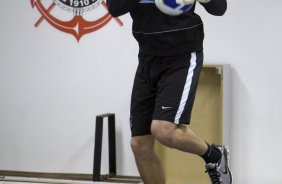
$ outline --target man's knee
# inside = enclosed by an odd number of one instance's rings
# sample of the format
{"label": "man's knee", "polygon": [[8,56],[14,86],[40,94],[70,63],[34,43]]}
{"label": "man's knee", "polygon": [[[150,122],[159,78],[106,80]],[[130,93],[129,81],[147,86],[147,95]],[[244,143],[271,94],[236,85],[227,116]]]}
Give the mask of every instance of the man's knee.
{"label": "man's knee", "polygon": [[136,159],[143,159],[147,157],[149,157],[153,154],[154,150],[154,137],[153,139],[152,135],[146,135],[144,136],[140,136],[132,137],[131,140],[131,148],[133,152]]}
{"label": "man's knee", "polygon": [[177,126],[177,125],[171,122],[159,120],[153,120],[151,126],[151,130],[152,134],[157,140],[166,145],[167,144],[169,144],[170,145],[173,140],[173,135],[172,135],[175,130],[176,130]]}

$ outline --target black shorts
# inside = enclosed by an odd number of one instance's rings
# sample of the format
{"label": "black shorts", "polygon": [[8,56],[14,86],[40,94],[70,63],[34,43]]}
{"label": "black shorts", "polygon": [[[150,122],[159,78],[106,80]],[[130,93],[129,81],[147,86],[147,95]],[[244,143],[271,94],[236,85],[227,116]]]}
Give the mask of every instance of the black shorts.
{"label": "black shorts", "polygon": [[203,63],[203,51],[186,54],[171,56],[153,56],[140,53],[139,56],[139,64],[136,73],[132,92],[130,114],[130,123],[132,135],[133,136],[147,135],[152,133],[150,129],[152,120],[163,120],[179,124],[189,124],[196,91],[201,70]]}

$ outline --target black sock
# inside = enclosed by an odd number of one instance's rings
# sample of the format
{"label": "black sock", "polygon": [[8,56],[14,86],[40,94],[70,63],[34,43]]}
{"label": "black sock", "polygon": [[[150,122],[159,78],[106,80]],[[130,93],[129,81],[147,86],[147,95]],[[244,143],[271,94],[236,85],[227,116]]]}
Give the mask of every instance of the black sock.
{"label": "black sock", "polygon": [[203,158],[206,163],[216,163],[220,160],[221,156],[221,154],[219,150],[218,150],[214,147],[208,144],[206,145],[208,145],[208,149],[205,154],[201,156]]}

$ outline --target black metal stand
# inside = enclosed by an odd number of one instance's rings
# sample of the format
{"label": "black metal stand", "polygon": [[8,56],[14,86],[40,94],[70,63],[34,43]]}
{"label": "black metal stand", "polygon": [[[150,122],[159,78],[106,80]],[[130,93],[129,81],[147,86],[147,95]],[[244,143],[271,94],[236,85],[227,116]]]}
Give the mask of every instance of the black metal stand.
{"label": "black metal stand", "polygon": [[101,175],[101,161],[102,147],[103,127],[103,120],[106,116],[108,119],[108,136],[109,156],[109,176],[115,176],[116,174],[116,149],[115,120],[115,114],[111,113],[106,113],[108,114],[104,114],[96,116],[96,126],[95,137],[94,158],[93,177],[93,181],[100,181],[102,180]]}

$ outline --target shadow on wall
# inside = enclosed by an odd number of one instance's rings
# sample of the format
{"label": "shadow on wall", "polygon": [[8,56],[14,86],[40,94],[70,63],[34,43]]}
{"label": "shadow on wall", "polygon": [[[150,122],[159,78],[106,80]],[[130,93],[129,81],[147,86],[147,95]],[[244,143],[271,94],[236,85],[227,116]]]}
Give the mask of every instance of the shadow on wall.
{"label": "shadow on wall", "polygon": [[[251,180],[247,178],[251,173],[248,167],[252,163],[252,155],[251,151],[252,143],[249,138],[250,135],[252,135],[251,132],[255,126],[251,121],[251,117],[254,112],[252,112],[252,97],[249,92],[248,87],[240,75],[240,73],[235,69],[231,67],[230,72],[231,78],[230,82],[231,82],[230,88],[231,94],[230,104],[231,119],[230,117],[231,139],[231,166],[234,177],[234,182],[239,183],[246,183],[243,181],[247,181]],[[243,118],[243,122],[238,120],[242,120]]]}
{"label": "shadow on wall", "polygon": [[119,129],[117,129],[116,132],[116,158],[117,164],[116,162],[117,166],[117,174],[120,175],[119,171],[123,171],[125,170],[124,165],[123,163],[125,159],[124,156],[124,152],[125,148],[123,144],[123,132]]}

